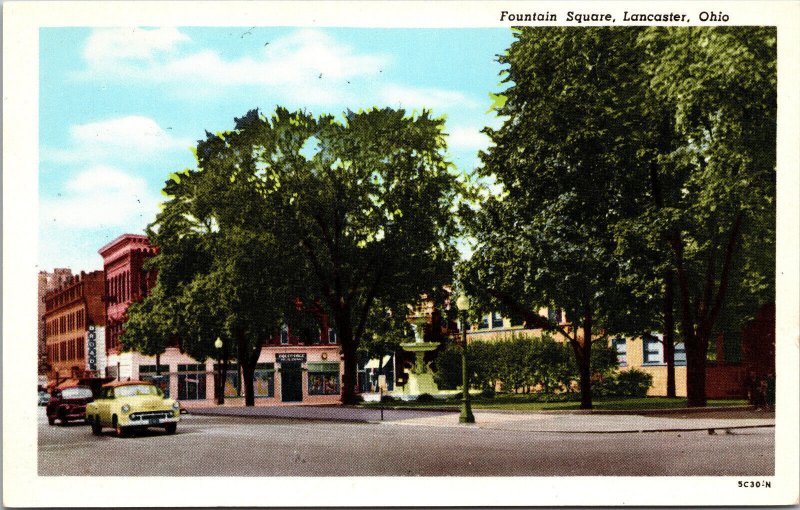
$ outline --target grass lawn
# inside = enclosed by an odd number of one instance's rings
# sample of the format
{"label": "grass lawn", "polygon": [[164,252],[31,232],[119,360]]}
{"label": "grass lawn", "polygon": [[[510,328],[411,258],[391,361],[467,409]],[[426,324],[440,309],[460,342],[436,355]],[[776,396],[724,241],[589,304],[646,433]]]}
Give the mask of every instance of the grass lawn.
{"label": "grass lawn", "polygon": [[[498,395],[494,398],[473,397],[471,402],[474,409],[523,410],[534,411],[547,410],[578,410],[580,405],[579,401],[544,402],[533,398],[529,395]],[[593,399],[593,405],[595,410],[640,410],[686,408],[687,398],[646,397],[636,398],[604,397]],[[386,407],[418,408],[423,407],[449,407],[456,408],[461,405],[461,401],[449,399],[430,402],[401,401],[387,402],[382,405]],[[747,405],[746,400],[708,400],[708,407],[737,406]],[[376,401],[361,404],[366,407],[376,407],[380,405]]]}

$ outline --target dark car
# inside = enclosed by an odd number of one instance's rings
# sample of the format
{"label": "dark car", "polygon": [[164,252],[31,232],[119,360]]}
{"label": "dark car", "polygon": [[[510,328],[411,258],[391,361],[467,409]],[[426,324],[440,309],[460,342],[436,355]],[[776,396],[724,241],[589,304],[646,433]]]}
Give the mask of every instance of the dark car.
{"label": "dark car", "polygon": [[62,425],[67,423],[71,420],[85,420],[85,413],[86,405],[94,400],[91,388],[84,386],[70,386],[53,390],[50,400],[47,405],[46,412],[49,424],[53,425],[57,419]]}

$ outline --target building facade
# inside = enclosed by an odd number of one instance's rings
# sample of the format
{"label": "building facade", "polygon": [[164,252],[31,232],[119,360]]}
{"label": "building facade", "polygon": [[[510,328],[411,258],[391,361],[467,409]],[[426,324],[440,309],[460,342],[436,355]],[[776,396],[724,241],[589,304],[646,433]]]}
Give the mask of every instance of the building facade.
{"label": "building facade", "polygon": [[[708,355],[706,374],[706,396],[711,399],[746,398],[753,391],[750,387],[770,378],[774,378],[775,356],[774,340],[775,319],[774,304],[768,304],[761,308],[755,318],[747,324],[740,334],[719,335],[713,342]],[[617,353],[620,370],[637,369],[653,376],[653,383],[648,392],[648,396],[665,396],[667,392],[667,365],[664,354],[663,337],[658,332],[640,337],[616,337],[610,340]],[[539,336],[542,332],[538,329],[524,329],[521,321],[516,322],[504,317],[500,313],[494,312],[483,316],[478,324],[471,325],[468,331],[468,342],[481,341],[499,341],[521,335]],[[686,351],[683,343],[675,343],[674,356],[676,396],[686,396]],[[567,324],[565,315],[558,310],[543,309],[538,312],[563,325]],[[561,335],[553,334],[555,340],[562,340]]]}
{"label": "building facade", "polygon": [[64,278],[63,282],[52,290],[45,293],[43,321],[47,362],[47,373],[48,385],[56,385],[66,380],[92,376],[97,369],[96,358],[90,355],[98,336],[102,335],[103,328],[105,324],[104,301],[104,279],[102,270]]}
{"label": "building facade", "polygon": [[[244,389],[241,367],[235,362],[228,363],[224,385],[217,385],[215,381],[222,376],[218,360],[197,361],[181,351],[180,345],[169,346],[158,358],[120,349],[120,337],[124,330],[127,310],[131,303],[143,299],[155,284],[156,275],[143,269],[144,262],[158,252],[144,235],[124,234],[101,248],[99,252],[103,259],[105,274],[107,335],[105,375],[121,380],[138,379],[155,381],[168,395],[186,403],[194,402],[205,405],[213,404],[217,387],[223,387],[226,399],[236,402],[243,401]],[[257,405],[288,403],[332,403],[340,400],[343,365],[335,331],[329,326],[327,317],[316,312],[318,327],[296,333],[286,326],[264,342],[254,375],[254,387]]]}
{"label": "building facade", "polygon": [[61,285],[68,279],[72,277],[72,271],[67,268],[55,268],[53,272],[40,271],[38,275],[37,308],[38,332],[38,375],[46,377],[48,369],[46,334],[46,329],[44,317],[45,313],[45,297],[48,291],[52,291]]}

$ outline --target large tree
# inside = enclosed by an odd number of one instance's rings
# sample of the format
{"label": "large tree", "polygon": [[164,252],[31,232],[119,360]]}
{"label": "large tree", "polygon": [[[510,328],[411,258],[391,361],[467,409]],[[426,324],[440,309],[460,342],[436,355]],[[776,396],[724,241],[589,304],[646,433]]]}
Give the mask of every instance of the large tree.
{"label": "large tree", "polygon": [[687,392],[690,406],[705,406],[705,368],[710,339],[721,332],[740,329],[743,322],[753,316],[758,305],[774,300],[776,107],[776,32],[774,28],[738,27],[669,28],[653,27],[642,33],[637,46],[646,57],[644,71],[648,77],[647,108],[652,112],[653,132],[656,148],[651,167],[654,209],[644,213],[648,221],[662,226],[671,254],[672,270],[676,276],[681,336],[687,352]]}
{"label": "large tree", "polygon": [[[618,283],[621,269],[616,250],[614,227],[620,219],[630,216],[637,209],[630,196],[639,196],[641,183],[629,177],[642,162],[637,157],[637,140],[629,136],[641,126],[641,118],[630,98],[637,95],[641,79],[637,72],[640,56],[635,49],[636,30],[612,28],[527,28],[516,31],[514,43],[500,60],[505,66],[507,88],[497,114],[508,118],[499,130],[486,129],[495,145],[482,155],[482,175],[494,177],[504,190],[497,199],[487,200],[472,223],[477,248],[471,260],[464,265],[462,280],[468,291],[489,305],[523,317],[528,326],[559,332],[571,345],[580,371],[581,408],[591,408],[591,342],[607,341],[602,335],[614,315],[629,309],[630,292]],[[566,327],[534,312],[541,307],[565,309],[570,325]]]}
{"label": "large tree", "polygon": [[[221,172],[209,195],[225,201],[222,191],[229,187],[228,181],[235,177],[244,189],[231,203],[257,209],[243,214],[249,218],[248,231],[270,236],[276,241],[275,253],[297,258],[291,275],[302,282],[295,292],[307,302],[315,301],[332,318],[342,347],[344,363],[342,402],[356,402],[357,348],[376,303],[414,303],[425,293],[432,295],[450,280],[455,252],[451,242],[455,230],[451,208],[459,190],[445,158],[443,120],[432,118],[428,111],[412,117],[401,110],[383,109],[357,113],[348,112],[341,121],[331,116],[318,117],[280,108],[268,119],[254,110],[237,120],[233,131],[212,135],[198,149],[198,158],[205,171],[220,165],[235,174]],[[274,274],[286,277],[280,270]]]}

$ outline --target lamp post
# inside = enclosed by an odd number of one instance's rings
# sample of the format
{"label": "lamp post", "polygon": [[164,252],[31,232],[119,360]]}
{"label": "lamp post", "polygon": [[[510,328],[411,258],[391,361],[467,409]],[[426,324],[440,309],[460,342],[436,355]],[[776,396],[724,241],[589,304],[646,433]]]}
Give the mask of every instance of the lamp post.
{"label": "lamp post", "polygon": [[218,360],[217,368],[218,366],[217,390],[217,405],[224,405],[224,383],[223,376],[222,353],[223,342],[219,336],[214,343],[214,345],[217,350],[218,355],[217,362]]}
{"label": "lamp post", "polygon": [[462,342],[461,348],[462,352],[462,376],[463,398],[462,410],[459,419],[459,423],[475,423],[475,419],[471,409],[468,379],[467,358],[467,312],[469,308],[469,299],[465,294],[461,294],[457,299],[456,304],[461,314]]}

